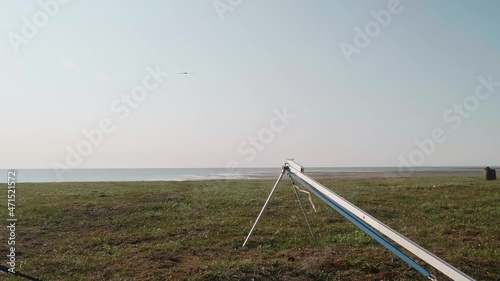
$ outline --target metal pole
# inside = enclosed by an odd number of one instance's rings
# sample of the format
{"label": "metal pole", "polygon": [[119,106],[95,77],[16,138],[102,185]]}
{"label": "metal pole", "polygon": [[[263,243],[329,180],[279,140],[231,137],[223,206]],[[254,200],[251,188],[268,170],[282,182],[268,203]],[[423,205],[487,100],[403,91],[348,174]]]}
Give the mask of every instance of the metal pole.
{"label": "metal pole", "polygon": [[288,164],[290,171],[295,175],[297,180],[302,180],[319,193],[329,201],[333,202],[352,214],[364,223],[376,230],[432,266],[455,281],[469,281],[474,279],[441,259],[414,242],[394,230],[373,217],[342,197],[327,188],[310,177],[303,173],[303,167],[296,163],[290,160],[286,160],[285,165]]}
{"label": "metal pole", "polygon": [[24,274],[20,272],[16,271],[14,273],[9,271],[7,267],[0,265],[0,270],[6,272],[7,274],[11,274],[25,278],[29,280],[37,281],[41,281],[41,279]]}
{"label": "metal pole", "polygon": [[271,198],[277,187],[285,172],[285,166],[283,166],[283,168],[280,174],[278,179],[275,184],[264,205],[256,220],[251,229],[242,246],[244,248],[248,240],[252,234],[256,226],[264,212]]}
{"label": "metal pole", "polygon": [[292,183],[292,187],[294,191],[300,205],[306,221],[310,232],[314,241],[316,241],[316,238],[311,226],[310,221],[303,205],[302,200],[301,200],[298,192],[295,187],[295,184],[291,175],[289,175],[291,183]]}

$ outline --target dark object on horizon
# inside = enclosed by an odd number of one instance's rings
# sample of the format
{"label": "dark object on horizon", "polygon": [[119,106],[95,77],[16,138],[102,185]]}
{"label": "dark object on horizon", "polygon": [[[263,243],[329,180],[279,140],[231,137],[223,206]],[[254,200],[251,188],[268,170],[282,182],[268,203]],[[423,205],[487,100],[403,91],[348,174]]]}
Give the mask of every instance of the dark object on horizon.
{"label": "dark object on horizon", "polygon": [[485,179],[488,180],[495,180],[497,179],[496,174],[496,170],[494,169],[489,168],[491,167],[487,167],[483,170],[485,170]]}

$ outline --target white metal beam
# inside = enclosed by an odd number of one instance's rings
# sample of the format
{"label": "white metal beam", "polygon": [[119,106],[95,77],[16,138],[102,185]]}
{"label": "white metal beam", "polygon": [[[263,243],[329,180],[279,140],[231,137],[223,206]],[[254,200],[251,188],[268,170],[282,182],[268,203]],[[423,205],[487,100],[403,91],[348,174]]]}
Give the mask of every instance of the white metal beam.
{"label": "white metal beam", "polygon": [[449,277],[456,281],[469,281],[474,279],[459,270],[441,259],[425,249],[389,227],[340,196],[330,190],[303,173],[304,168],[300,165],[291,160],[286,160],[284,166],[288,167],[293,173],[320,192],[341,206],[346,209],[372,227],[412,253]]}

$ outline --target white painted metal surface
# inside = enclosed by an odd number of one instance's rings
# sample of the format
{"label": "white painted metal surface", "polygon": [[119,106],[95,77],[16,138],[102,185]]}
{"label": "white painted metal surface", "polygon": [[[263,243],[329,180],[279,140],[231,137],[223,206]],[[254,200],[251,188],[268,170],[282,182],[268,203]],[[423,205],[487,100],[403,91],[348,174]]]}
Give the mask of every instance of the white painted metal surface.
{"label": "white painted metal surface", "polygon": [[290,171],[320,192],[355,215],[369,225],[418,257],[444,274],[456,281],[464,281],[475,280],[459,270],[407,238],[389,227],[354,205],[322,185],[303,173],[304,168],[291,160],[287,160],[284,165],[285,166],[289,167]]}

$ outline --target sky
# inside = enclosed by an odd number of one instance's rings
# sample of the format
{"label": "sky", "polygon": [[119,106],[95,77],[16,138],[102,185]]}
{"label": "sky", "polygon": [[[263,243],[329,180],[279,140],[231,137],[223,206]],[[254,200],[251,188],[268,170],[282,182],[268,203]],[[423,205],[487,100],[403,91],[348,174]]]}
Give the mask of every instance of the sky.
{"label": "sky", "polygon": [[452,0],[435,1],[387,0],[366,1],[228,0],[155,0],[145,1],[13,0],[0,2],[0,105],[0,169],[63,168],[279,167],[285,158],[293,158],[305,166],[355,167],[382,166],[500,166],[500,39],[498,35],[500,2],[493,0],[474,1]]}

